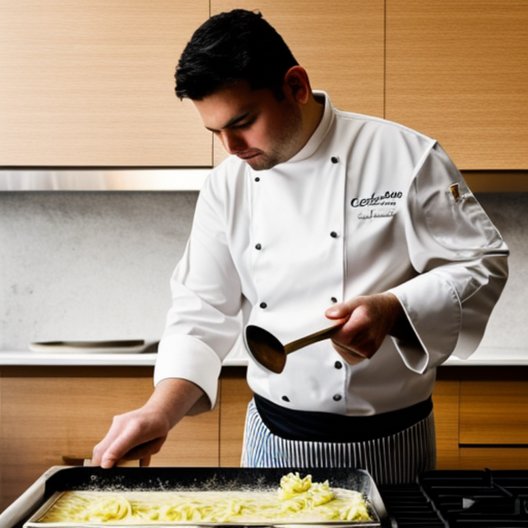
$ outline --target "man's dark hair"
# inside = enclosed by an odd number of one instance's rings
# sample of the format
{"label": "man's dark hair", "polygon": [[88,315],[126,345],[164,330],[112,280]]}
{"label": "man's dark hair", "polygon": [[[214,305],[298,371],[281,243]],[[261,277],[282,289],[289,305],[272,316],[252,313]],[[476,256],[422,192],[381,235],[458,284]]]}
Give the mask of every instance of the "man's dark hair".
{"label": "man's dark hair", "polygon": [[284,96],[282,86],[285,74],[293,66],[298,64],[284,40],[270,24],[264,20],[261,13],[238,9],[213,16],[197,29],[181,55],[175,74],[176,84],[176,95],[181,99],[200,100],[214,93],[219,89],[233,84],[240,80],[246,80],[252,89],[270,88],[279,100]]}

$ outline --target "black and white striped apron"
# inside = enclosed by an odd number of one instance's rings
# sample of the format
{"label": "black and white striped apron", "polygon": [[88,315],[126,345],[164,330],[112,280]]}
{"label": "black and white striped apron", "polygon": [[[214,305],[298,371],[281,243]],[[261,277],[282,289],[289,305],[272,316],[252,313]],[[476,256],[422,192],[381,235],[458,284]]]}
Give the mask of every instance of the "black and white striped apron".
{"label": "black and white striped apron", "polygon": [[436,464],[436,448],[434,418],[433,412],[426,418],[406,429],[390,436],[359,442],[317,442],[285,439],[273,434],[263,422],[252,399],[248,406],[245,425],[243,451],[241,465],[245,467],[282,467],[286,468],[333,467],[346,467],[366,469],[378,485],[414,482],[420,473],[434,469]]}

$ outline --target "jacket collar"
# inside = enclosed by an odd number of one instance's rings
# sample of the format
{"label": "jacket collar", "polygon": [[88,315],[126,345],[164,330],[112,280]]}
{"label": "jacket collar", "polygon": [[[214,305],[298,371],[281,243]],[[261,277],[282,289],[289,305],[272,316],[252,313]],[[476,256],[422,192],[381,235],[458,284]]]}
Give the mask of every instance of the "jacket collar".
{"label": "jacket collar", "polygon": [[304,147],[294,156],[286,163],[289,163],[303,161],[311,157],[317,150],[323,141],[334,121],[335,115],[334,109],[327,93],[323,91],[315,91],[314,89],[313,93],[316,99],[324,104],[324,111],[323,116],[318,126]]}

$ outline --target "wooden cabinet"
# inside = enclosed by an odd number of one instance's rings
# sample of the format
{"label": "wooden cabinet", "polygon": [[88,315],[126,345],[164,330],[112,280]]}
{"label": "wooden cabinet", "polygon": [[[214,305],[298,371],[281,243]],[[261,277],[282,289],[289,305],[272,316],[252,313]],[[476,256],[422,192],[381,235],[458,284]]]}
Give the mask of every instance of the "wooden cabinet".
{"label": "wooden cabinet", "polygon": [[[49,467],[64,464],[63,456],[90,457],[94,445],[104,437],[114,415],[142,406],[153,390],[152,367],[26,367],[0,367],[0,511],[13,501]],[[528,469],[528,368],[440,367],[433,396],[436,427],[438,469]],[[193,417],[186,417],[170,434],[160,453],[153,457],[152,466],[185,466],[236,467],[240,465],[246,408],[252,394],[246,383],[246,369],[242,367],[224,368],[220,380],[218,404],[213,411]]]}
{"label": "wooden cabinet", "polygon": [[438,380],[434,388],[433,397],[437,450],[437,469],[448,469],[457,468],[459,464],[459,417],[458,412],[459,404],[460,382],[457,380]]}
{"label": "wooden cabinet", "polygon": [[439,405],[442,410],[441,418],[437,422],[437,436],[439,455],[439,469],[528,469],[528,367],[447,367],[439,370],[439,378],[435,392],[439,397]]}
{"label": "wooden cabinet", "polygon": [[509,380],[496,379],[492,376],[484,376],[484,379],[466,380],[461,383],[460,402],[460,466],[470,469],[479,469],[483,467],[494,469],[511,469],[528,468],[528,375],[522,376],[522,369]]}
{"label": "wooden cabinet", "polygon": [[[90,458],[93,447],[105,436],[113,416],[139,407],[147,400],[153,389],[152,368],[124,367],[1,367],[0,374],[1,431],[0,436],[0,510],[4,509],[19,496],[46,470],[55,465],[64,465],[62,456]],[[152,466],[218,466],[219,440],[219,408],[213,411],[193,417],[186,417],[170,434],[161,452],[152,458]]]}
{"label": "wooden cabinet", "polygon": [[[528,4],[523,0],[482,0],[425,2],[421,0],[261,0],[214,0],[209,1],[157,0],[148,3],[131,0],[62,1],[58,0],[0,0],[0,166],[211,167],[226,157],[222,149],[204,128],[192,103],[175,98],[173,75],[180,53],[195,29],[210,15],[236,8],[259,9],[284,37],[301,64],[308,68],[313,88],[328,91],[336,108],[377,116],[400,122],[439,140],[461,170],[470,171],[469,180],[475,190],[521,190],[527,188],[528,172],[528,100],[525,93],[528,82]],[[486,180],[481,189],[477,181]]]}
{"label": "wooden cabinet", "polygon": [[493,470],[520,469],[528,469],[528,446],[520,447],[521,446],[504,447],[496,446],[488,447],[484,446],[474,447],[461,446],[459,468],[462,469],[474,469],[478,470],[489,469]]}
{"label": "wooden cabinet", "polygon": [[528,447],[528,382],[519,380],[506,381],[498,380],[474,381],[462,381],[460,397],[460,443],[465,445],[500,446],[509,446],[516,445]]}
{"label": "wooden cabinet", "polygon": [[461,170],[528,170],[528,150],[525,145],[528,134],[528,67],[528,3],[522,0],[467,0],[463,2],[452,0],[425,2],[421,0],[387,0],[386,25],[386,118],[399,122],[437,139],[447,151]]}
{"label": "wooden cabinet", "polygon": [[131,0],[19,0],[0,0],[0,166],[142,166],[163,167],[212,165],[212,137],[203,127],[191,102],[179,102],[174,92],[174,72],[180,53],[196,27],[209,17],[209,1],[157,0],[142,2]]}

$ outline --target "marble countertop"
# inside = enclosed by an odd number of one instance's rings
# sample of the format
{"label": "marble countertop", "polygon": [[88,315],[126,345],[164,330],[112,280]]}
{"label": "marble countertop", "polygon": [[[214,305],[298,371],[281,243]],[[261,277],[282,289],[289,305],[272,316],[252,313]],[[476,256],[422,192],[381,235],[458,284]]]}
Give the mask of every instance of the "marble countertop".
{"label": "marble countertop", "polygon": [[[87,354],[77,353],[39,353],[28,351],[8,351],[2,350],[0,353],[0,367],[3,366],[154,366],[157,355],[156,353],[115,354],[107,353],[102,354],[92,353]],[[243,366],[247,365],[247,359],[239,358],[226,358],[223,364],[225,366]]]}
{"label": "marble countertop", "polygon": [[[157,353],[103,353],[58,353],[36,352],[28,350],[0,350],[0,366],[145,366],[154,366],[157,357]],[[442,366],[528,366],[528,348],[506,349],[491,349],[481,348],[467,360],[461,360],[453,357],[448,359]],[[235,350],[224,360],[223,365],[228,367],[247,366],[248,358],[246,352],[242,350]]]}

